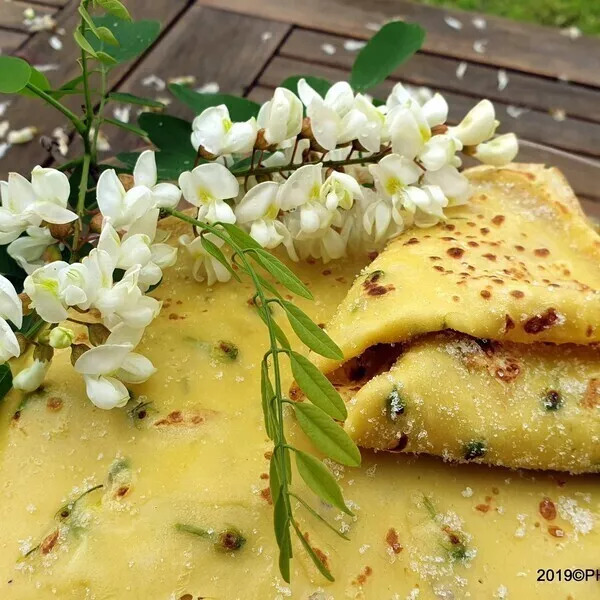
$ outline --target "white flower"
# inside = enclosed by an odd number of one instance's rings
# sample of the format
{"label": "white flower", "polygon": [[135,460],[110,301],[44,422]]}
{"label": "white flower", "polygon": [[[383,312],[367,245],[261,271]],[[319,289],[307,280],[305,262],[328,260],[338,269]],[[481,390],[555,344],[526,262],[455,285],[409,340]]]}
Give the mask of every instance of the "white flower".
{"label": "white flower", "polygon": [[482,100],[473,108],[469,112],[457,126],[450,128],[449,133],[458,138],[466,146],[471,146],[476,145],[489,139],[494,133],[499,123],[495,118],[495,113],[493,105],[489,100]]}
{"label": "white flower", "polygon": [[30,210],[35,203],[35,196],[30,182],[17,173],[9,173],[8,181],[0,181],[0,197],[1,201],[0,214],[0,245],[8,244],[17,239],[26,229],[30,225],[40,226],[42,219]]}
{"label": "white flower", "polygon": [[272,249],[283,243],[292,259],[298,260],[290,233],[285,225],[278,218],[280,210],[280,203],[278,195],[279,184],[273,182],[263,182],[249,190],[236,208],[235,213],[239,224],[246,225],[250,224],[250,235],[264,248]]}
{"label": "white flower", "polygon": [[319,145],[326,150],[333,150],[340,140],[341,133],[350,130],[345,127],[343,119],[353,107],[354,101],[354,95],[350,86],[347,82],[337,82],[329,88],[324,98],[319,95],[303,78],[298,81],[298,93],[307,110],[307,115],[310,119],[313,136]]}
{"label": "white flower", "polygon": [[333,211],[329,210],[322,201],[321,191],[322,185],[322,168],[318,165],[305,165],[292,173],[284,184],[279,188],[278,201],[282,210],[287,211],[299,209],[299,216],[295,214],[290,216],[294,219],[299,218],[299,228],[298,239],[309,236],[319,230],[324,229],[332,223]]}
{"label": "white flower", "polygon": [[19,329],[22,325],[22,304],[11,282],[0,274],[0,364],[5,362],[10,358],[19,356],[20,350],[17,338],[7,322],[9,319]]}
{"label": "white flower", "polygon": [[[209,286],[213,285],[217,281],[225,283],[231,279],[231,274],[227,268],[219,261],[206,251],[202,245],[201,237],[192,238],[192,236],[184,235],[179,238],[179,243],[186,248],[190,255],[195,259],[192,271],[193,275],[196,280],[201,282],[206,279]],[[225,241],[209,233],[206,238],[218,247],[222,247]]]}
{"label": "white flower", "polygon": [[447,165],[436,171],[427,171],[424,176],[423,180],[424,184],[440,187],[444,194],[448,200],[448,206],[456,206],[464,204],[468,201],[471,192],[470,187],[469,180],[453,166]]}
{"label": "white flower", "polygon": [[74,333],[71,329],[59,326],[52,329],[49,334],[49,342],[50,346],[56,349],[63,349],[68,348],[72,344],[75,337]]}
{"label": "white flower", "polygon": [[131,383],[141,383],[147,380],[156,370],[151,362],[146,357],[132,352],[133,344],[113,344],[108,343],[88,350],[81,355],[75,363],[75,370],[83,375],[86,386],[86,393],[93,404],[102,409],[108,409],[125,406],[129,399],[129,392],[122,382]]}
{"label": "white flower", "polygon": [[41,318],[48,323],[56,323],[65,320],[67,316],[66,308],[61,296],[58,278],[61,271],[70,267],[67,262],[61,261],[56,261],[37,269],[24,280],[24,290],[31,300],[30,306],[35,309]]}
{"label": "white flower", "polygon": [[402,192],[403,196],[402,204],[404,209],[413,216],[415,225],[419,227],[429,227],[444,219],[444,215],[443,208],[448,205],[448,200],[439,186],[427,185],[421,187],[413,186],[406,187]]}
{"label": "white flower", "polygon": [[424,116],[430,127],[443,124],[446,122],[448,114],[448,104],[444,97],[440,93],[435,93],[433,97],[423,104],[422,109]]}
{"label": "white flower", "polygon": [[302,126],[303,113],[302,104],[296,95],[292,92],[284,88],[278,87],[275,91],[272,99],[261,106],[257,119],[258,127],[264,130],[264,137],[268,144],[279,144],[284,141],[294,137],[300,133]]}
{"label": "white flower", "polygon": [[153,192],[145,185],[136,185],[126,192],[124,187],[114,170],[110,169],[102,172],[99,178],[96,191],[98,206],[103,216],[109,218],[115,229],[127,228],[154,206]]}
{"label": "white flower", "polygon": [[393,205],[390,197],[375,197],[369,204],[364,212],[363,217],[362,224],[368,237],[373,243],[378,244],[385,241],[402,230],[404,226],[404,222],[400,213]]}
{"label": "white flower", "polygon": [[198,219],[212,223],[216,222],[235,223],[235,216],[233,210],[224,200],[237,197],[239,190],[239,183],[233,174],[223,165],[216,163],[206,163],[198,166],[191,171],[181,173],[179,180],[179,185],[186,200],[195,206],[199,207]]}
{"label": "white flower", "polygon": [[68,202],[70,191],[70,186],[67,176],[63,173],[55,169],[36,166],[33,170],[31,176],[31,182],[34,193],[36,197],[35,203],[31,210],[39,217],[46,222],[54,224],[63,224],[71,222],[77,218],[76,214],[66,208]]}
{"label": "white flower", "polygon": [[386,123],[387,131],[391,141],[393,152],[412,160],[423,148],[425,144],[431,137],[431,130],[421,107],[412,99],[407,105],[398,105],[391,110],[386,117]]}
{"label": "white flower", "polygon": [[[395,222],[399,225],[403,225],[403,220],[399,212],[401,206],[403,206],[406,196],[404,193],[405,188],[417,182],[423,172],[413,161],[396,154],[392,154],[385,157],[377,164],[370,165],[369,170],[373,176],[378,193],[391,199],[393,208],[392,212],[392,216]],[[380,231],[383,231],[383,223],[380,227]],[[378,209],[383,212],[383,206]]]}
{"label": "white flower", "polygon": [[201,146],[209,153],[217,156],[235,153],[246,153],[251,151],[256,141],[257,133],[257,123],[254,117],[247,121],[234,123],[231,121],[228,109],[224,104],[207,108],[193,120],[191,140],[193,146],[197,151]]}
{"label": "white flower", "polygon": [[514,133],[501,135],[490,141],[485,143],[481,143],[476,146],[473,156],[484,163],[496,166],[502,166],[512,161],[518,153],[518,141]]}
{"label": "white flower", "polygon": [[425,169],[429,171],[434,171],[440,169],[445,165],[451,163],[456,152],[462,150],[462,144],[458,138],[448,134],[434,135],[424,146],[418,155],[418,159]]}
{"label": "white flower", "polygon": [[143,294],[138,284],[141,268],[139,264],[126,271],[122,279],[110,288],[101,288],[93,306],[100,311],[105,324],[111,330],[121,323],[125,323],[129,328],[138,329],[146,327],[158,314],[162,304],[155,299]]}
{"label": "white flower", "polygon": [[353,176],[335,171],[325,180],[320,191],[320,196],[328,210],[334,210],[339,207],[348,211],[352,206],[355,199],[362,197],[362,191],[360,186]]}
{"label": "white flower", "polygon": [[29,393],[33,392],[41,386],[43,382],[50,365],[50,361],[42,361],[38,359],[34,359],[32,365],[23,369],[14,377],[12,386],[16,389]]}
{"label": "white flower", "polygon": [[342,257],[346,254],[347,240],[337,230],[332,227],[328,227],[321,232],[319,236],[308,239],[298,241],[297,243],[300,255],[304,258],[312,257],[317,259],[321,259],[324,264],[332,260],[336,260]]}
{"label": "white flower", "polygon": [[144,187],[149,189],[152,200],[152,208],[175,208],[179,202],[181,197],[181,192],[178,187],[170,183],[157,183],[157,170],[154,150],[146,150],[140,154],[136,162],[133,172],[134,186]]}
{"label": "white flower", "polygon": [[378,152],[381,146],[381,142],[385,124],[385,115],[382,110],[374,106],[371,100],[362,94],[357,94],[354,100],[353,108],[342,118],[342,130],[338,136],[337,143],[342,144],[356,139],[365,150],[372,152]]}
{"label": "white flower", "polygon": [[44,227],[29,226],[26,230],[27,235],[21,237],[11,242],[7,249],[8,253],[26,273],[30,274],[45,263],[42,257],[48,248],[59,241],[53,238],[48,228]]}

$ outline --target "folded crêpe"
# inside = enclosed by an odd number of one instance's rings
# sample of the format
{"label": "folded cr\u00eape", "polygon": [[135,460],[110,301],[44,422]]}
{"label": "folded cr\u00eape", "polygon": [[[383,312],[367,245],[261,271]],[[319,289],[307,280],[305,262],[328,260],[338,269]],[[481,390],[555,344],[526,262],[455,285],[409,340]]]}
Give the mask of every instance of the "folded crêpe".
{"label": "folded cr\u00eape", "polygon": [[470,204],[449,210],[449,220],[433,228],[409,230],[393,241],[357,279],[326,329],[345,354],[343,362],[313,357],[347,400],[349,415],[344,427],[362,447],[431,454],[457,461],[472,461],[505,466],[587,472],[600,471],[600,238],[587,221],[571,189],[556,169],[517,164],[504,168],[479,167],[466,172],[474,188]]}

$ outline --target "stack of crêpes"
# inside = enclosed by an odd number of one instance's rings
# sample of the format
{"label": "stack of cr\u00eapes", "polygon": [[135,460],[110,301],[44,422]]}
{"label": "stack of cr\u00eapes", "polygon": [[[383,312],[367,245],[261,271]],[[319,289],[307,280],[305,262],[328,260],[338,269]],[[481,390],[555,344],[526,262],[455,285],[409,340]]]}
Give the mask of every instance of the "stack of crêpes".
{"label": "stack of cr\u00eapes", "polygon": [[[349,416],[344,426],[353,439],[364,448],[436,455],[448,460],[523,468],[560,470],[576,473],[600,471],[600,237],[586,217],[568,184],[556,169],[517,164],[499,169],[480,167],[467,172],[474,190],[470,204],[448,210],[449,220],[433,228],[409,230],[392,242],[357,279],[326,329],[344,352],[344,362],[312,357],[337,388],[347,403]],[[291,396],[302,401],[296,389]]]}

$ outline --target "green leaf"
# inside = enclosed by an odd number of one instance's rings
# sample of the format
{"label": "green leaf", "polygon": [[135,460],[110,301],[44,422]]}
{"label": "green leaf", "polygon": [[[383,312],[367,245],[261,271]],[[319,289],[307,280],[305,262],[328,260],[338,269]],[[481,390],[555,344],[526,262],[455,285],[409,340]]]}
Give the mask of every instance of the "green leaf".
{"label": "green leaf", "polygon": [[310,401],[334,419],[339,420],[345,420],[347,416],[347,412],[345,404],[337,391],[326,377],[307,358],[296,352],[291,351],[289,354],[293,377],[298,385],[306,395]]}
{"label": "green leaf", "polygon": [[223,223],[222,225],[233,241],[243,250],[250,248],[261,250],[262,248],[252,237],[237,225]]}
{"label": "green leaf", "polygon": [[355,60],[352,70],[350,81],[353,88],[359,92],[363,92],[381,82],[387,77],[402,63],[415,53],[422,46],[425,36],[425,30],[418,25],[398,21],[394,21],[386,24],[377,32],[361,50]]}
{"label": "green leaf", "polygon": [[314,517],[321,522],[332,531],[344,540],[349,541],[350,539],[348,536],[341,532],[337,529],[323,517],[317,512],[304,500],[299,496],[291,492],[290,491],[289,495],[294,498]]}
{"label": "green leaf", "polygon": [[281,492],[274,503],[274,529],[276,540],[280,548],[285,540],[287,530],[289,535],[289,523],[290,521],[284,496]]}
{"label": "green leaf", "polygon": [[96,33],[99,39],[110,45],[117,46],[120,44],[112,32],[107,27],[101,26],[96,28]]}
{"label": "green leaf", "polygon": [[[51,86],[46,76],[42,72],[38,71],[35,67],[31,67],[31,73],[29,83],[44,91],[49,91]],[[34,97],[38,98],[38,95],[26,87],[18,93],[25,96]]]}
{"label": "green leaf", "polygon": [[116,119],[104,117],[103,122],[110,124],[135,134],[143,138],[147,138],[148,134],[143,130],[129,123]]}
{"label": "green leaf", "polygon": [[19,330],[25,337],[30,338],[34,338],[37,334],[43,327],[45,324],[44,320],[34,311],[28,315],[24,316],[21,328]]}
{"label": "green leaf", "polygon": [[323,98],[332,85],[327,79],[306,75],[295,75],[287,78],[281,83],[281,87],[288,89],[298,96],[298,81],[301,79],[305,79],[308,84],[318,93],[319,93]]}
{"label": "green leaf", "polygon": [[[113,14],[92,18],[97,29],[105,28],[110,31],[114,39],[109,42],[103,39],[99,39],[90,31],[86,31],[86,39],[95,52],[103,52],[108,55],[118,64],[137,57],[150,47],[158,37],[160,30],[160,25],[159,21],[143,20],[131,22],[127,12],[128,21]],[[118,45],[114,45],[115,40]]]}
{"label": "green leaf", "polygon": [[329,581],[334,582],[335,580],[330,572],[321,560],[317,555],[304,536],[296,523],[292,520],[292,524],[295,530],[297,535],[301,542],[305,550],[321,574]]}
{"label": "green leaf", "polygon": [[281,485],[280,479],[278,471],[278,465],[276,456],[276,452],[274,452],[270,459],[269,470],[269,481],[271,496],[272,501],[274,505],[277,501],[282,490]]}
{"label": "green leaf", "polygon": [[12,388],[12,374],[9,365],[6,363],[0,365],[0,401],[4,398]]}
{"label": "green leaf", "polygon": [[32,67],[24,60],[16,57],[4,56],[0,56],[0,93],[8,94],[20,92],[25,87],[31,78]]}
{"label": "green leaf", "polygon": [[360,465],[361,457],[358,449],[345,431],[323,411],[316,406],[305,402],[293,403],[298,423],[304,432],[318,449],[329,457],[341,464],[354,467]]}
{"label": "green leaf", "polygon": [[107,13],[116,17],[127,21],[131,21],[131,17],[128,11],[124,5],[118,0],[95,0],[97,4],[103,8]]}
{"label": "green leaf", "polygon": [[196,154],[191,144],[192,124],[188,121],[172,116],[148,112],[144,112],[139,116],[138,121],[139,126],[146,132],[149,138],[155,146],[161,150],[165,150],[177,154],[191,155],[195,160]]}
{"label": "green leaf", "polygon": [[272,411],[271,405],[275,394],[270,380],[267,361],[263,360],[261,364],[261,392],[262,406],[266,432],[270,439],[274,439],[275,435]]}
{"label": "green leaf", "polygon": [[258,115],[260,105],[248,99],[231,95],[221,94],[199,93],[188,87],[180,84],[169,84],[169,89],[174,96],[182,102],[189,106],[197,114],[210,107],[225,104],[229,110],[230,118],[234,121],[245,121]]}
{"label": "green leaf", "polygon": [[[289,349],[290,345],[289,341],[287,337],[283,331],[279,326],[275,320],[276,319],[271,318],[270,325],[274,332],[276,337],[279,342],[284,348]],[[263,322],[268,325],[266,318],[263,312],[259,308],[258,313]]]}
{"label": "green leaf", "polygon": [[140,97],[129,93],[121,92],[113,92],[108,95],[109,99],[114,101],[119,102],[138,105],[156,108],[164,108],[165,106],[162,102],[152,99]]}
{"label": "green leaf", "polygon": [[293,272],[273,255],[264,249],[259,247],[258,249],[253,249],[252,252],[256,261],[276,279],[280,283],[297,295],[305,298],[311,300],[313,299],[312,293]]}
{"label": "green leaf", "polygon": [[290,561],[292,557],[291,536],[289,529],[289,521],[288,524],[288,528],[285,534],[285,538],[280,548],[279,561],[279,569],[282,577],[286,583],[290,583],[291,579],[290,574]]}
{"label": "green leaf", "polygon": [[99,38],[96,26],[93,21],[92,18],[86,9],[83,4],[79,4],[78,11],[83,20],[88,26],[91,31]]}
{"label": "green leaf", "polygon": [[79,47],[90,55],[95,58],[97,57],[96,51],[86,37],[84,37],[79,29],[76,29],[73,34],[74,38],[76,42]]}
{"label": "green leaf", "polygon": [[230,263],[221,250],[213,242],[208,239],[206,235],[201,235],[201,242],[202,246],[206,251],[223,265],[237,281],[241,281],[238,275],[232,267]]}
{"label": "green leaf", "polygon": [[105,65],[107,66],[111,66],[117,64],[117,60],[105,52],[99,50],[96,54],[96,58]]}
{"label": "green leaf", "polygon": [[317,325],[299,308],[290,302],[281,299],[281,303],[286,312],[291,326],[298,337],[307,347],[325,357],[332,359],[343,359],[343,354],[340,348],[331,339],[324,330]]}
{"label": "green leaf", "polygon": [[324,464],[316,458],[299,450],[295,450],[296,464],[299,474],[312,491],[323,500],[349,515],[354,515],[345,504],[341,490],[336,480]]}
{"label": "green leaf", "polygon": [[[162,181],[176,181],[181,173],[189,170],[193,168],[194,158],[187,155],[173,153],[164,151],[155,152],[158,179]],[[129,172],[132,172],[140,153],[130,152],[126,152],[117,154],[117,159],[127,166]],[[115,168],[111,164],[108,168]]]}

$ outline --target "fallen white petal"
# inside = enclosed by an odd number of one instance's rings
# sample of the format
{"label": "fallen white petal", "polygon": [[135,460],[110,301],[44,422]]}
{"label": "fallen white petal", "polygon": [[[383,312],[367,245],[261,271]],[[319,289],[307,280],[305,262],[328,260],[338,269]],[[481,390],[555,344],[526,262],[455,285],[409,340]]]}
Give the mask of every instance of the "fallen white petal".
{"label": "fallen white petal", "polygon": [[467,70],[468,66],[466,62],[460,62],[456,70],[456,77],[461,80],[462,80]]}
{"label": "fallen white petal", "polygon": [[336,48],[333,44],[327,43],[325,43],[321,45],[321,49],[325,54],[330,55],[334,55],[336,52]]}
{"label": "fallen white petal", "polygon": [[486,29],[487,25],[487,21],[482,17],[475,17],[472,19],[472,23],[475,28],[479,30],[483,30]]}
{"label": "fallen white petal", "polygon": [[478,40],[474,41],[473,46],[474,51],[480,54],[484,54],[486,52],[486,48],[488,41],[487,39],[481,39],[483,40]]}
{"label": "fallen white petal", "polygon": [[49,40],[49,44],[53,49],[58,51],[62,49],[63,45],[62,41],[58,36],[54,35]]}
{"label": "fallen white petal", "polygon": [[509,81],[508,75],[504,69],[499,69],[497,73],[498,86],[497,87],[499,91],[503,91],[507,86]]}
{"label": "fallen white petal", "polygon": [[453,29],[457,30],[461,30],[463,26],[462,22],[459,20],[451,16],[448,15],[444,17],[444,20],[447,25]]}

